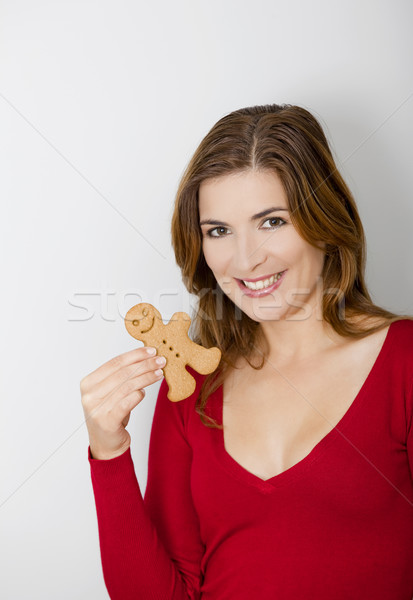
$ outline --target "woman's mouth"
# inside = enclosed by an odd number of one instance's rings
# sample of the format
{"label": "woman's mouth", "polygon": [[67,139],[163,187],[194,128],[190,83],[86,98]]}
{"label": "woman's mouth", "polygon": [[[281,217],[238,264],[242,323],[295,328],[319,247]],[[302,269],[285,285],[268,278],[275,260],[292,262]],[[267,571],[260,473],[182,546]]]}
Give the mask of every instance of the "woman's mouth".
{"label": "woman's mouth", "polygon": [[258,297],[266,295],[272,292],[280,286],[287,270],[274,274],[268,278],[259,280],[254,282],[237,279],[236,280],[240,288],[244,293],[246,295],[252,297]]}

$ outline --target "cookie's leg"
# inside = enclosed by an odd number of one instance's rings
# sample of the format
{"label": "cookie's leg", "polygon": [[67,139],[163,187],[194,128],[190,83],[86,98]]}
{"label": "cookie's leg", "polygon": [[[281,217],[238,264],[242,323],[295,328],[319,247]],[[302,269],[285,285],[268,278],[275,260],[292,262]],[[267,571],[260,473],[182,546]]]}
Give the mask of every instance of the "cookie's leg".
{"label": "cookie's leg", "polygon": [[182,400],[190,396],[195,391],[196,385],[195,379],[186,370],[183,361],[176,362],[172,361],[167,363],[163,370],[164,370],[165,378],[169,389],[167,395],[168,399],[175,402]]}

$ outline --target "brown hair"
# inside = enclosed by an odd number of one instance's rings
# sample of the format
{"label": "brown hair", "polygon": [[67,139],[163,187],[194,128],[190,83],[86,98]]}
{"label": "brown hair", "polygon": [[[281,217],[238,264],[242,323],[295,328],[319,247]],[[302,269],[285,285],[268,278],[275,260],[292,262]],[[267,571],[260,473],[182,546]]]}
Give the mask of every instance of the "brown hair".
{"label": "brown hair", "polygon": [[205,426],[223,428],[205,413],[208,396],[222,384],[229,369],[234,367],[236,360],[242,357],[255,369],[261,369],[268,353],[263,353],[261,365],[252,364],[253,349],[261,338],[260,324],[240,311],[216,284],[215,277],[207,265],[202,252],[202,236],[199,224],[198,192],[201,181],[247,170],[270,170],[278,175],[285,189],[292,221],[301,236],[310,244],[316,247],[323,241],[326,245],[323,273],[323,319],[330,324],[339,335],[355,338],[362,338],[383,328],[400,319],[413,319],[410,315],[397,315],[374,304],[367,289],[364,279],[366,256],[366,243],[364,231],[353,196],[337,169],[327,140],[319,123],[313,115],[302,107],[286,104],[280,105],[273,104],[239,109],[225,116],[216,123],[199,144],[182,177],[177,192],[171,227],[173,249],[187,290],[198,297],[198,310],[192,321],[191,334],[195,342],[207,347],[216,346],[222,350],[222,359],[216,372],[205,378],[195,407]]}

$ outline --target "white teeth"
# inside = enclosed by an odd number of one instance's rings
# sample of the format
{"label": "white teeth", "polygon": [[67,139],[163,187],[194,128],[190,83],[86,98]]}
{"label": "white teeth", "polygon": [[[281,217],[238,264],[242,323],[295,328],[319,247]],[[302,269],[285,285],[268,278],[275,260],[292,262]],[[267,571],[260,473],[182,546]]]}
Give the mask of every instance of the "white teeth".
{"label": "white teeth", "polygon": [[254,282],[249,282],[243,281],[244,285],[248,288],[252,290],[258,290],[263,289],[270,286],[277,280],[280,278],[282,273],[280,273],[273,275],[267,279]]}

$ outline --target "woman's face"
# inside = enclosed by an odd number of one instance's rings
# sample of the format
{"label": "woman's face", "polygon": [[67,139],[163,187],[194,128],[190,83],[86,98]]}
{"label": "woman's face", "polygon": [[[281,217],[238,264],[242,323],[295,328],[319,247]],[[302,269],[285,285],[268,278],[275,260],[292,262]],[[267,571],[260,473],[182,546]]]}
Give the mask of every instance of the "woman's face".
{"label": "woman's face", "polygon": [[199,204],[200,224],[203,238],[202,247],[206,261],[222,290],[243,312],[256,321],[281,320],[294,316],[294,320],[308,318],[313,310],[320,309],[317,293],[322,287],[321,275],[324,261],[324,246],[320,244],[320,249],[315,248],[303,239],[293,225],[289,214],[286,194],[279,178],[274,172],[251,170],[202,181],[199,191]]}

